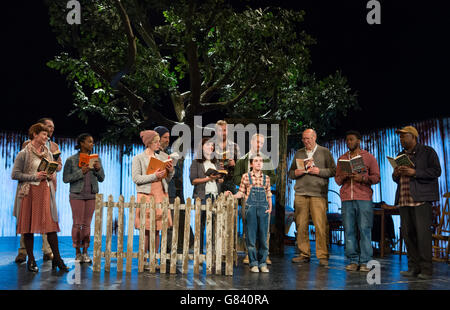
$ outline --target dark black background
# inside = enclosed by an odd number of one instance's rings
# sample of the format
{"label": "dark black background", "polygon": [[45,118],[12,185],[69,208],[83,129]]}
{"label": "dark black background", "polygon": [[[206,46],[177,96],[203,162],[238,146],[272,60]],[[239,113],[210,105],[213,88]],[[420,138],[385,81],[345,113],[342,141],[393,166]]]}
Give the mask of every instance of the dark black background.
{"label": "dark black background", "polygon": [[[349,129],[356,129],[364,132],[388,126],[402,126],[411,122],[449,115],[448,98],[448,69],[449,11],[439,1],[381,1],[381,25],[369,25],[366,21],[367,10],[365,0],[328,1],[321,0],[292,1],[252,1],[262,6],[273,5],[306,10],[304,29],[317,40],[317,44],[311,47],[312,63],[311,68],[320,78],[339,70],[348,78],[350,87],[357,92],[360,110],[350,112],[348,116],[341,118],[339,128],[331,134],[337,137]],[[56,128],[55,135],[73,137],[82,131],[88,131],[96,135],[100,134],[105,123],[99,118],[93,118],[86,125],[74,116],[67,116],[72,107],[72,91],[62,75],[46,66],[46,62],[62,51],[50,29],[47,9],[41,1],[11,1],[2,4],[2,60],[3,66],[2,99],[5,115],[0,129],[25,132],[29,126],[42,116],[54,117]]]}

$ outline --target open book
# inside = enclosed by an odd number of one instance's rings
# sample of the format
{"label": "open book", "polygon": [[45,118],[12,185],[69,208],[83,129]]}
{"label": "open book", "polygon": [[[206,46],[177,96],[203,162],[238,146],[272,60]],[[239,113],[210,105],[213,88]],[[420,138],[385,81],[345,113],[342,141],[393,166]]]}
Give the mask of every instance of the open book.
{"label": "open book", "polygon": [[[169,158],[169,159],[162,161],[161,160],[154,157],[151,157],[147,170],[146,175],[153,174],[159,169],[161,170],[165,170],[167,166],[168,163],[172,161],[173,160]],[[167,175],[167,171],[166,171],[163,177],[165,178]]]}
{"label": "open book", "polygon": [[92,169],[95,162],[98,161],[99,156],[97,155],[99,154],[90,154],[80,153],[79,161],[79,165],[80,169],[83,165],[89,165],[89,169],[90,167]]}
{"label": "open book", "polygon": [[228,174],[228,171],[226,170],[218,170],[211,168],[209,168],[205,173],[206,176],[215,175],[219,175],[224,176]]}
{"label": "open book", "polygon": [[296,161],[296,163],[297,169],[304,170],[302,171],[306,171],[310,168],[314,166],[314,161],[312,157],[310,157],[305,159],[301,159],[297,158]]}
{"label": "open book", "polygon": [[48,174],[46,175],[50,175],[56,171],[58,167],[58,162],[54,161],[49,161],[45,158],[42,158],[42,159],[37,169],[38,172],[43,171],[44,171]]}
{"label": "open book", "polygon": [[365,171],[366,169],[362,156],[358,155],[349,160],[341,159],[338,162],[342,171],[343,171],[350,174],[355,173],[361,173]]}
{"label": "open book", "polygon": [[394,158],[393,157],[387,156],[387,158],[390,163],[394,169],[398,166],[401,166],[414,167],[414,165],[413,163],[405,153]]}

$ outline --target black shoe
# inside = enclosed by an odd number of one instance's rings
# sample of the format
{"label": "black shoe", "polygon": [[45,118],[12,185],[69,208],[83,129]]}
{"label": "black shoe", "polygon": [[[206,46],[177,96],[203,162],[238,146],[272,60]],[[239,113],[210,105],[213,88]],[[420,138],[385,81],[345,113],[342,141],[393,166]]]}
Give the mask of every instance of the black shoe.
{"label": "black shoe", "polygon": [[419,272],[412,270],[413,271],[407,270],[409,271],[400,271],[400,274],[407,277],[417,277],[420,272]]}
{"label": "black shoe", "polygon": [[68,272],[69,270],[69,268],[65,265],[63,260],[62,259],[56,260],[55,257],[52,261],[52,269],[56,269],[56,267],[58,267],[60,271]]}
{"label": "black shoe", "polygon": [[310,262],[310,258],[309,257],[301,256],[296,256],[298,257],[294,257],[292,260],[293,263],[306,263]]}
{"label": "black shoe", "polygon": [[28,272],[29,271],[37,273],[39,270],[39,268],[37,266],[35,261],[33,259],[32,261],[28,260],[27,265]]}

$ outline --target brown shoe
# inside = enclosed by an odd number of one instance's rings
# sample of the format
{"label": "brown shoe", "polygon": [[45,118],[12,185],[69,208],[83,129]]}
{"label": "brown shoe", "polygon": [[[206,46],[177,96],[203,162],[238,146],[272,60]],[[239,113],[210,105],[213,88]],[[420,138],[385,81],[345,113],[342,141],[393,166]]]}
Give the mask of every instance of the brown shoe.
{"label": "brown shoe", "polygon": [[319,259],[319,264],[323,266],[328,266],[328,259]]}
{"label": "brown shoe", "polygon": [[249,257],[247,254],[243,260],[243,264],[249,264]]}
{"label": "brown shoe", "polygon": [[309,257],[301,256],[296,256],[298,257],[294,257],[292,260],[293,263],[306,263],[310,262],[310,258]]}
{"label": "brown shoe", "polygon": [[18,253],[17,257],[15,258],[15,262],[17,263],[21,263],[25,262],[27,258],[27,254],[23,253]]}
{"label": "brown shoe", "polygon": [[43,260],[45,261],[52,260],[54,258],[53,253],[45,253],[43,256]]}
{"label": "brown shoe", "polygon": [[359,271],[364,272],[368,272],[372,269],[369,269],[365,264],[361,264],[363,265],[360,265]]}
{"label": "brown shoe", "polygon": [[355,263],[353,263],[348,265],[344,268],[348,271],[357,271],[359,267],[359,265]]}
{"label": "brown shoe", "polygon": [[269,257],[269,255],[266,260],[266,264],[269,265],[273,264],[272,263],[272,262]]}

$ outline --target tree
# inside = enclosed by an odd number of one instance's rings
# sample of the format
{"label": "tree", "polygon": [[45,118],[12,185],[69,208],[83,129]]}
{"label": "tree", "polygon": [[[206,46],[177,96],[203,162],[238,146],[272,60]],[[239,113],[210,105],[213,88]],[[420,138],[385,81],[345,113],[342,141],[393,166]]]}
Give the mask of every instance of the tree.
{"label": "tree", "polygon": [[69,25],[66,21],[67,10],[65,1],[47,1],[51,25],[58,41],[67,51],[55,57],[48,65],[66,75],[74,91],[74,112],[86,122],[92,113],[99,113],[112,124],[105,136],[112,141],[127,142],[144,128],[151,128],[157,124],[171,126],[177,123],[185,123],[192,127],[194,115],[204,115],[216,111],[235,118],[259,115],[263,118],[288,119],[291,131],[296,132],[310,126],[315,127],[319,135],[324,135],[336,125],[337,117],[356,105],[356,95],[352,93],[345,78],[338,72],[321,80],[307,70],[311,60],[308,47],[316,41],[300,29],[305,12],[276,8],[250,8],[234,7],[224,0],[175,0],[171,1],[143,0],[81,0],[81,25]]}

